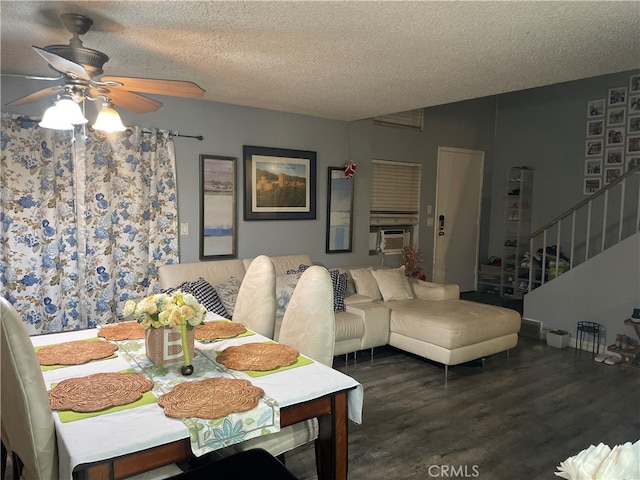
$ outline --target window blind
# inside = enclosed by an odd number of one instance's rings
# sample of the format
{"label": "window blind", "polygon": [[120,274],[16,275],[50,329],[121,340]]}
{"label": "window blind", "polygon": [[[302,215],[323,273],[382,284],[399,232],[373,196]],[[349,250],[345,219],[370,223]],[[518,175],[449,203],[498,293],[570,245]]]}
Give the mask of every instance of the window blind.
{"label": "window blind", "polygon": [[374,125],[391,126],[415,129],[421,131],[422,131],[423,121],[423,108],[418,109],[406,111],[374,117]]}
{"label": "window blind", "polygon": [[372,160],[372,180],[370,221],[371,225],[411,225],[419,223],[421,165],[412,163]]}

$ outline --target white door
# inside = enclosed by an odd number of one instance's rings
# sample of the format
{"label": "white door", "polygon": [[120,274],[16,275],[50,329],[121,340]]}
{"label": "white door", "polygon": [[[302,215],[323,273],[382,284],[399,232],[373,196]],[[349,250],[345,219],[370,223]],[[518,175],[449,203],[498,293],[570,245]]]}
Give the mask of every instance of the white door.
{"label": "white door", "polygon": [[476,290],[477,284],[480,212],[483,180],[484,152],[444,147],[439,147],[438,154],[436,195],[434,257],[433,261],[434,283],[458,284],[461,292]]}

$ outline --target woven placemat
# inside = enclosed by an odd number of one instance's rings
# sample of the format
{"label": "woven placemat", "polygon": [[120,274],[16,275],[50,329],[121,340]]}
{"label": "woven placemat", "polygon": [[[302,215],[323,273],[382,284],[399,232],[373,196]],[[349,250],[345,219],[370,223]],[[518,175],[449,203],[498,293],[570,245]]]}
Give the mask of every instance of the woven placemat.
{"label": "woven placemat", "polygon": [[138,339],[145,339],[145,334],[144,327],[137,322],[129,321],[130,322],[125,322],[107,325],[99,329],[98,336],[106,339],[107,340],[116,341]]}
{"label": "woven placemat", "polygon": [[144,392],[150,391],[154,383],[141,373],[130,373],[110,372],[108,373],[98,373],[82,377],[66,379],[60,382],[48,392],[51,408],[55,410],[72,410],[76,412],[93,412],[116,406],[129,404],[141,398]]}
{"label": "woven placemat", "polygon": [[223,339],[235,337],[247,331],[246,327],[240,323],[222,320],[216,321],[205,322],[204,324],[198,325],[194,328],[195,335],[195,339],[199,341],[209,341],[217,339]]}
{"label": "woven placemat", "polygon": [[238,370],[266,371],[290,365],[296,362],[299,355],[299,351],[286,345],[274,343],[248,343],[241,345],[228,347],[216,357],[216,361],[231,369]]}
{"label": "woven placemat", "polygon": [[118,349],[117,345],[107,341],[83,340],[77,340],[43,347],[37,350],[36,354],[38,358],[40,365],[46,366],[55,365],[78,365],[94,360],[105,358],[110,356]]}
{"label": "woven placemat", "polygon": [[259,399],[264,393],[263,389],[255,386],[248,380],[215,377],[196,381],[188,381],[179,384],[168,393],[161,395],[158,399],[158,404],[163,407],[166,416],[177,418],[191,418],[212,419],[221,418],[234,413],[247,411],[256,407]]}

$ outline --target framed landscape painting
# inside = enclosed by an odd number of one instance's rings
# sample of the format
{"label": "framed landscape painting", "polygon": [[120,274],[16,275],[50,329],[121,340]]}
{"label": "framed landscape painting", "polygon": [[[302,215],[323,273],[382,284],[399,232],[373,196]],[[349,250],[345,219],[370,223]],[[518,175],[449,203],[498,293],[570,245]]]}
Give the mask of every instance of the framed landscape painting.
{"label": "framed landscape painting", "polygon": [[217,258],[236,258],[236,196],[235,192],[236,178],[236,158],[219,156],[200,155],[200,180],[201,184],[200,207],[201,221],[200,256],[201,260]]}
{"label": "framed landscape painting", "polygon": [[244,164],[244,220],[281,220],[316,219],[316,152],[252,146],[243,146]]}

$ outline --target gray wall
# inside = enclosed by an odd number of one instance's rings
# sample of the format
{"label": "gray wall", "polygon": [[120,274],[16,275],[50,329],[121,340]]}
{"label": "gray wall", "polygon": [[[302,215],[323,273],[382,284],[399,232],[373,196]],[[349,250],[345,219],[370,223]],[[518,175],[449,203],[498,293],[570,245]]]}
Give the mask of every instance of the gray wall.
{"label": "gray wall", "polygon": [[[480,261],[491,255],[502,256],[503,203],[506,170],[512,166],[528,165],[534,168],[534,227],[539,226],[584,198],[582,192],[587,100],[605,97],[609,88],[628,84],[630,72],[434,107],[425,109],[424,132],[374,126],[370,119],[353,122],[336,121],[205,101],[159,97],[165,106],[153,113],[138,116],[119,108],[125,124],[173,130],[184,134],[204,136],[204,141],[176,137],[175,144],[177,162],[179,222],[189,224],[189,235],[180,237],[181,262],[197,261],[199,252],[199,154],[232,156],[238,158],[238,258],[248,257],[263,253],[274,255],[309,253],[314,260],[327,266],[379,263],[379,258],[368,256],[369,206],[369,184],[372,158],[422,163],[422,220],[419,230],[420,245],[425,261],[423,266],[429,278],[433,248],[433,227],[426,227],[426,206],[434,205],[437,152],[438,145],[486,152],[480,245]],[[242,145],[252,145],[317,151],[317,220],[279,221],[242,221],[243,166]],[[354,223],[354,252],[325,255],[327,182],[327,166],[343,166],[349,160],[356,161]],[[10,101],[46,85],[42,82],[2,77],[2,103]],[[16,108],[2,107],[4,111],[40,117],[47,104],[41,103]],[[92,120],[96,115],[88,110],[87,114]]]}

